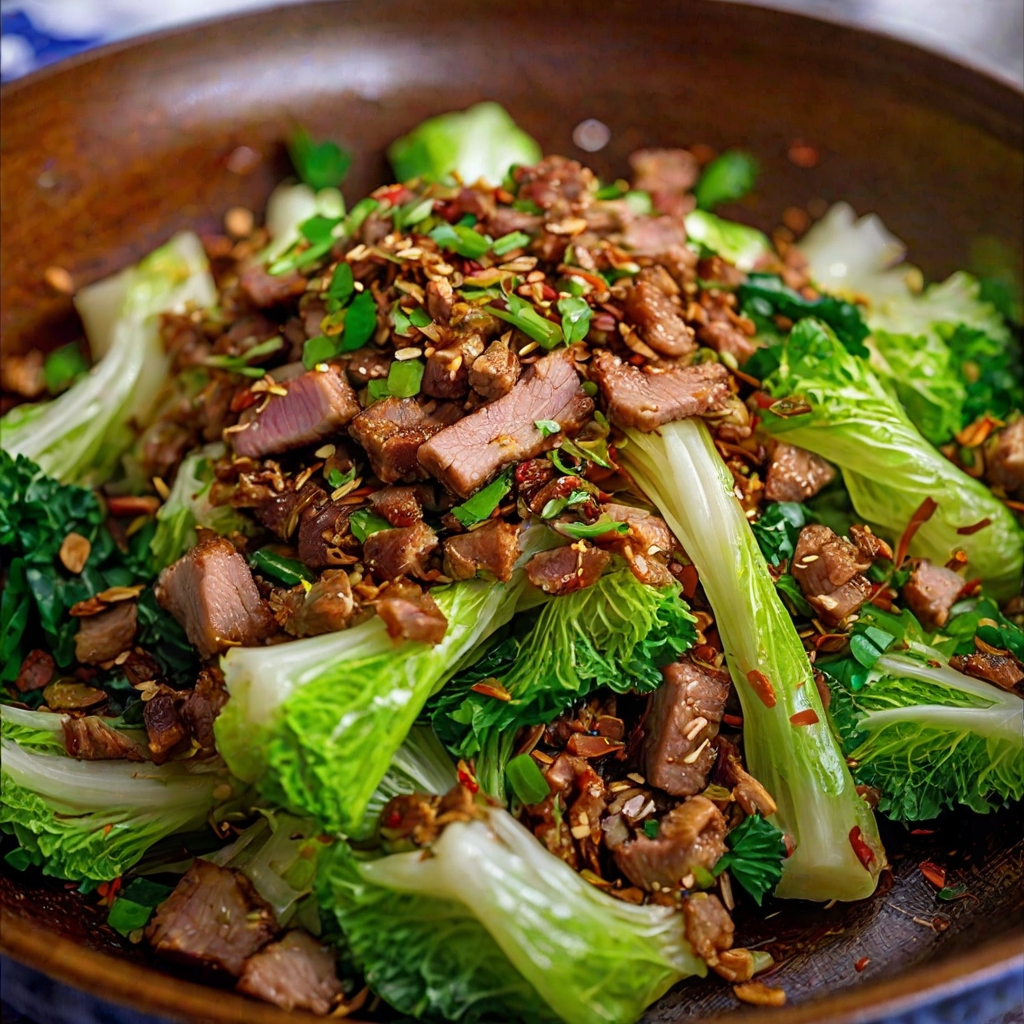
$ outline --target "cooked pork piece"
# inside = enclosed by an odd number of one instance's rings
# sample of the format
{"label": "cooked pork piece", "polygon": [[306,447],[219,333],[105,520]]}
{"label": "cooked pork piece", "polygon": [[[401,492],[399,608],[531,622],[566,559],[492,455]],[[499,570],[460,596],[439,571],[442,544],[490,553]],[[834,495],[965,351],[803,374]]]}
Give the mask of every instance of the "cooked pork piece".
{"label": "cooked pork piece", "polygon": [[955,656],[950,659],[950,666],[968,675],[988,681],[1005,690],[1011,690],[1024,680],[1024,672],[1013,657],[983,652],[976,652],[965,656]]}
{"label": "cooked pork piece", "polygon": [[65,748],[69,756],[83,760],[127,759],[133,761],[146,761],[145,753],[139,745],[95,715],[89,715],[81,718],[65,716],[62,724]]}
{"label": "cooked pork piece", "polygon": [[697,346],[693,331],[683,320],[678,308],[664,292],[648,281],[641,280],[627,291],[624,303],[624,310],[627,316],[638,328],[642,338],[655,352],[673,358],[686,355],[696,350]]}
{"label": "cooked pork piece", "polygon": [[194,688],[188,695],[181,709],[181,714],[191,733],[199,745],[198,756],[209,756],[215,752],[214,721],[227,700],[227,696],[220,671],[215,669],[204,669],[199,674]]}
{"label": "cooked pork piece", "polygon": [[986,480],[991,486],[1000,488],[1007,496],[1024,498],[1024,416],[1018,416],[1005,427],[992,435],[986,443],[984,450],[986,471]]}
{"label": "cooked pork piece", "polygon": [[623,534],[609,532],[595,540],[599,545],[620,555],[626,560],[635,576],[642,582],[652,586],[660,587],[669,585],[673,579],[666,565],[675,545],[672,535],[663,519],[642,509],[615,503],[607,503],[601,506],[601,511],[614,521],[628,523],[630,532]]}
{"label": "cooked pork piece", "polygon": [[277,592],[271,596],[271,605],[278,623],[289,634],[297,637],[314,636],[343,629],[349,625],[355,613],[355,605],[349,577],[345,571],[340,569],[331,569],[323,572],[319,580],[307,589],[301,585],[284,592]]}
{"label": "cooked pork piece", "polygon": [[834,479],[836,470],[827,462],[813,453],[783,442],[778,442],[772,454],[768,468],[764,495],[767,500],[785,502],[802,502],[813,496]]}
{"label": "cooked pork piece", "polygon": [[350,519],[357,506],[342,504],[338,502],[329,502],[321,506],[310,505],[302,513],[299,524],[297,549],[299,558],[309,568],[320,569],[343,564],[341,545],[350,531]]}
{"label": "cooked pork piece", "polygon": [[521,368],[519,358],[510,348],[508,343],[499,339],[491,342],[485,351],[475,359],[469,371],[469,385],[479,394],[487,399],[497,399],[510,392],[518,380]]}
{"label": "cooked pork piece", "polygon": [[515,525],[496,520],[487,522],[470,532],[449,537],[444,542],[444,570],[446,575],[455,580],[470,579],[480,571],[489,574],[504,582],[508,582],[511,578],[514,565],[519,555],[518,536],[519,528]]}
{"label": "cooked pork piece", "polygon": [[433,504],[434,497],[430,487],[422,485],[413,486],[395,486],[385,487],[370,495],[369,499],[374,511],[383,517],[394,527],[409,527],[423,519],[423,508]]}
{"label": "cooked pork piece", "polygon": [[178,711],[174,696],[166,690],[162,690],[145,703],[143,716],[148,738],[148,744],[153,760],[157,763],[164,761],[171,752],[188,734],[188,730]]}
{"label": "cooked pork piece", "polygon": [[465,397],[469,390],[469,380],[470,370],[476,359],[484,355],[485,341],[479,334],[472,333],[455,339],[444,347],[437,347],[427,358],[421,387],[424,394],[440,399],[460,399]]}
{"label": "cooked pork piece", "polygon": [[432,644],[440,643],[447,630],[447,620],[431,595],[416,585],[405,581],[390,584],[377,601],[377,613],[385,623],[389,636],[396,640],[409,640]]}
{"label": "cooked pork piece", "polygon": [[562,595],[583,589],[595,583],[612,559],[610,553],[580,541],[574,544],[541,552],[533,556],[526,564],[525,571],[530,582],[549,594]]}
{"label": "cooked pork piece", "polygon": [[301,1009],[322,1016],[327,1015],[344,990],[337,976],[333,954],[304,931],[294,930],[287,933],[283,938],[268,945],[247,960],[236,987],[239,991],[274,1004],[286,1011]]}
{"label": "cooked pork piece", "polygon": [[948,620],[950,610],[957,600],[965,582],[957,573],[942,566],[936,566],[926,559],[920,559],[902,590],[904,601],[926,629],[933,630],[943,627]]}
{"label": "cooked pork piece", "polygon": [[83,664],[96,665],[111,661],[131,646],[137,627],[137,606],[135,601],[121,601],[95,615],[81,618],[78,631],[75,635],[75,658]]}
{"label": "cooked pork piece", "polygon": [[869,563],[862,560],[856,547],[824,525],[814,524],[802,528],[793,556],[791,571],[801,588],[806,599],[825,623],[834,626],[858,610],[871,594],[871,584],[863,574],[869,567]]}
{"label": "cooked pork piece", "polygon": [[437,534],[430,526],[423,522],[418,522],[409,527],[380,530],[367,537],[364,543],[364,558],[366,565],[380,582],[390,581],[406,575],[426,579],[430,569],[430,557],[439,545]]}

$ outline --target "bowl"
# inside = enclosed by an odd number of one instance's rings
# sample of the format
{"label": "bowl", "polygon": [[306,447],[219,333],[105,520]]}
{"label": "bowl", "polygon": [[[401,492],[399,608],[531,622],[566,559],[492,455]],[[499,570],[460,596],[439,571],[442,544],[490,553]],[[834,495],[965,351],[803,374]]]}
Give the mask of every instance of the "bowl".
{"label": "bowl", "polygon": [[[271,10],[107,47],[3,87],[1,96],[3,168],[0,222],[0,332],[7,351],[56,345],[80,331],[69,299],[45,285],[46,268],[63,267],[78,287],[129,264],[181,227],[216,230],[226,210],[239,204],[257,211],[289,167],[282,142],[297,122],[348,145],[356,156],[344,190],[350,202],[389,177],[383,154],[388,142],[429,115],[491,97],[504,104],[545,149],[588,161],[605,179],[624,173],[628,153],[641,145],[739,145],[755,153],[763,167],[755,196],[724,211],[768,230],[786,207],[846,199],[860,212],[877,211],[931,279],[996,258],[1018,277],[1023,246],[1020,188],[1024,175],[1024,95],[1007,85],[897,41],[782,13],[707,0],[561,4],[532,0],[499,6],[461,0],[347,0]],[[771,1015],[777,1023],[865,1021],[921,1008],[1019,973],[1024,965],[1024,816],[1018,807],[987,816],[951,815],[918,836],[895,824],[883,828],[893,868],[885,889],[864,903],[829,907],[775,901],[759,919],[739,922],[744,944],[767,946],[780,960],[770,979],[788,991],[791,1005]],[[119,939],[96,908],[59,885],[8,870],[0,879],[0,946],[9,956],[102,997],[175,1019],[239,1023],[307,1020],[204,985]],[[709,979],[682,984],[647,1012],[647,1022],[691,1021],[718,1014],[739,1022],[760,1015],[736,1002],[728,985]],[[966,898],[941,903],[918,865],[935,860],[968,887]],[[571,141],[576,124],[595,117],[610,128],[610,142],[597,153],[584,153]],[[962,1002],[948,1019],[982,1020]]]}

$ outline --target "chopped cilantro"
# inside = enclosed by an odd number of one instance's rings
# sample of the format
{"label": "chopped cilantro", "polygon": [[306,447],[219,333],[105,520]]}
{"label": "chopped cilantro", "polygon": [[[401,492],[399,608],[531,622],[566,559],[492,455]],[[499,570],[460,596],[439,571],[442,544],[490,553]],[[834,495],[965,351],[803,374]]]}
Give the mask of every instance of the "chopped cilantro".
{"label": "chopped cilantro", "polygon": [[289,142],[288,149],[293,164],[300,178],[315,190],[339,186],[346,176],[352,161],[352,155],[331,141],[314,142],[307,130],[300,126],[294,132]]}
{"label": "chopped cilantro", "polygon": [[515,249],[524,247],[530,243],[530,236],[522,231],[512,231],[496,239],[491,247],[494,254],[500,257]]}
{"label": "chopped cilantro", "polygon": [[568,297],[559,300],[557,304],[558,311],[562,314],[562,330],[567,344],[583,340],[587,335],[592,314],[591,308],[583,298],[575,297]]}
{"label": "chopped cilantro", "polygon": [[505,496],[512,488],[512,469],[507,469],[492,482],[472,496],[467,501],[451,510],[456,519],[464,526],[468,527],[489,518]]}
{"label": "chopped cilantro", "polygon": [[453,251],[466,258],[477,259],[487,252],[491,244],[490,238],[475,231],[470,227],[461,223],[454,225],[443,223],[434,228],[428,235],[442,248],[449,251]]}
{"label": "chopped cilantro", "polygon": [[369,535],[392,528],[388,522],[368,509],[361,509],[352,514],[350,521],[350,528],[352,533],[360,543],[364,542]]}

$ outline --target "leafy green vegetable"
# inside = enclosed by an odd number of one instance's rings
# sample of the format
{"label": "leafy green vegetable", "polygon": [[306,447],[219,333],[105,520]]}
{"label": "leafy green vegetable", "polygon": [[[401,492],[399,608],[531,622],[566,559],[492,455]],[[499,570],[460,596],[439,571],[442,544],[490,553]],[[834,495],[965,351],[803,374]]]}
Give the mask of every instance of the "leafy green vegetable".
{"label": "leafy green vegetable", "polygon": [[342,261],[337,266],[332,274],[331,280],[325,295],[325,301],[328,312],[335,312],[346,305],[352,297],[354,290],[354,279],[351,267],[346,261]]}
{"label": "leafy green vegetable", "polygon": [[750,815],[726,836],[726,843],[729,849],[716,863],[713,870],[716,876],[728,869],[733,877],[753,898],[759,907],[765,895],[773,892],[782,877],[783,871],[782,865],[786,858],[786,845],[783,831],[758,814]]}
{"label": "leafy green vegetable", "polygon": [[356,293],[347,308],[340,307],[330,316],[339,318],[343,326],[340,333],[332,335],[320,335],[305,341],[303,349],[303,364],[308,371],[317,365],[344,353],[358,350],[368,342],[376,330],[377,318],[377,306],[372,294],[368,289]]}
{"label": "leafy green vegetable", "polygon": [[419,394],[421,385],[425,370],[425,363],[419,359],[395,360],[391,363],[386,381],[388,394],[400,398],[409,398]]}
{"label": "leafy green vegetable", "polygon": [[966,425],[986,413],[1001,419],[1005,418],[1014,410],[1024,410],[1024,351],[1018,338],[1005,331],[990,333],[960,323],[953,328],[943,324],[936,329],[949,347],[953,363],[958,367],[965,384],[966,395],[962,412],[962,422]]}
{"label": "leafy green vegetable", "polygon": [[518,230],[507,233],[495,240],[491,248],[495,255],[500,257],[505,255],[514,249],[525,247],[530,243],[531,237],[527,234]]}
{"label": "leafy green vegetable", "polygon": [[544,438],[555,435],[561,431],[561,426],[557,421],[549,420],[537,420],[534,424],[541,433]]}
{"label": "leafy green vegetable", "polygon": [[629,532],[629,523],[613,521],[606,515],[602,515],[598,520],[591,524],[564,522],[554,524],[554,529],[561,534],[575,539],[600,537],[612,533],[624,534]]}
{"label": "leafy green vegetable", "polygon": [[478,259],[489,250],[491,243],[488,237],[475,231],[470,227],[459,224],[454,225],[442,223],[430,232],[430,237],[443,249],[456,252],[460,255],[470,259]]}
{"label": "leafy green vegetable", "polygon": [[272,548],[266,547],[254,552],[250,558],[250,565],[256,571],[286,586],[295,586],[302,581],[313,582],[316,578],[305,566],[301,561],[283,556]]}
{"label": "leafy green vegetable", "polygon": [[776,581],[776,587],[787,599],[792,606],[796,614],[809,618],[814,618],[816,613],[812,606],[807,602],[799,585],[794,577],[788,573],[784,573]]}
{"label": "leafy green vegetable", "polygon": [[762,552],[769,563],[776,567],[792,557],[801,530],[809,521],[808,510],[797,502],[774,502],[766,505],[762,514],[752,525],[752,530]]}
{"label": "leafy green vegetable", "polygon": [[570,345],[577,341],[581,341],[586,338],[589,328],[592,313],[592,309],[584,299],[576,297],[569,297],[558,300],[557,307],[562,316],[562,330],[566,343]]}
{"label": "leafy green vegetable", "polygon": [[550,787],[534,759],[527,753],[509,760],[506,770],[507,781],[516,797],[525,805],[537,804],[550,794]]}
{"label": "leafy green vegetable", "polygon": [[710,210],[721,203],[731,202],[740,199],[753,189],[759,170],[759,164],[754,157],[744,151],[733,149],[727,150],[707,164],[694,190],[698,207],[703,210]]}
{"label": "leafy green vegetable", "polygon": [[512,483],[512,468],[504,471],[489,484],[472,496],[462,504],[454,507],[451,512],[460,523],[467,528],[488,519],[511,489]]}
{"label": "leafy green vegetable", "polygon": [[89,371],[89,363],[82,351],[80,343],[76,341],[57,348],[48,354],[44,362],[43,371],[47,390],[50,395],[56,395],[65,390]]}
{"label": "leafy green vegetable", "polygon": [[567,509],[585,503],[593,498],[589,491],[581,489],[572,490],[568,495],[551,499],[544,506],[540,514],[542,519],[551,519],[559,515]]}
{"label": "leafy green vegetable", "polygon": [[485,311],[517,327],[547,350],[551,350],[563,342],[564,336],[560,326],[542,316],[529,302],[514,294],[508,294],[504,296],[508,308],[504,310],[491,306],[484,307]]}
{"label": "leafy green vegetable", "polygon": [[148,922],[155,908],[171,894],[172,888],[141,877],[134,879],[120,892],[108,913],[107,924],[126,937],[133,931],[143,928]]}
{"label": "leafy green vegetable", "polygon": [[390,528],[390,523],[386,520],[367,509],[361,509],[352,514],[350,521],[350,528],[353,534],[360,543],[364,542],[366,538],[374,533]]}
{"label": "leafy green vegetable", "polygon": [[686,216],[685,223],[688,238],[699,245],[733,263],[741,270],[748,271],[753,268],[759,257],[771,252],[770,242],[760,231],[742,224],[722,219],[704,210],[695,210]]}
{"label": "leafy green vegetable", "polygon": [[276,336],[261,342],[239,355],[216,354],[207,357],[203,364],[254,378],[260,378],[265,376],[266,370],[260,367],[251,365],[252,361],[280,350],[284,343],[282,337]]}
{"label": "leafy green vegetable", "polygon": [[988,598],[980,598],[954,606],[950,620],[932,642],[946,654],[969,654],[975,651],[974,636],[999,650],[1007,650],[1024,663],[1024,630],[1002,614],[995,602]]}
{"label": "leafy green vegetable", "polygon": [[306,129],[300,126],[293,133],[288,143],[289,154],[296,171],[303,182],[315,190],[338,186],[344,181],[352,162],[352,155],[332,141],[315,142]]}

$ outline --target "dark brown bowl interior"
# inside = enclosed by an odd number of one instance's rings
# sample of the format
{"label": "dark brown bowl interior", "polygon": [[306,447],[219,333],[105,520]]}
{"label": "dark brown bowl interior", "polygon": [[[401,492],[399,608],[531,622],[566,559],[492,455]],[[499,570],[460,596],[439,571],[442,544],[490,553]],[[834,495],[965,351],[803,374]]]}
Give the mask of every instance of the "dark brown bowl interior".
{"label": "dark brown bowl interior", "polygon": [[[349,0],[266,12],[106,49],[6,87],[2,93],[2,200],[0,204],[0,326],[6,351],[51,345],[79,331],[70,303],[43,284],[46,267],[64,266],[80,286],[131,262],[182,226],[214,229],[229,206],[260,208],[273,185],[289,171],[281,141],[295,121],[346,143],[357,155],[345,192],[350,202],[388,177],[382,151],[390,140],[428,115],[488,98],[498,99],[549,150],[588,160],[604,178],[625,173],[627,153],[640,145],[703,143],[750,148],[763,164],[756,195],[731,212],[768,229],[786,206],[846,198],[860,213],[875,209],[904,240],[929,277],[942,276],[995,250],[1019,276],[1022,241],[1024,101],[1015,90],[904,44],[780,13],[712,2],[561,4],[531,0],[502,6],[451,0]],[[854,1021],[915,1005],[990,977],[1023,960],[1024,846],[1019,809],[988,816],[952,816],[931,835],[911,836],[897,825],[885,829],[895,877],[890,890],[858,906],[819,907],[778,903],[741,927],[742,942],[764,944],[783,960],[772,976],[796,1005],[772,1015],[776,1021]],[[0,879],[5,951],[104,996],[171,1016],[229,1022],[293,1019],[277,1011],[152,970],[138,949],[125,949],[74,896],[20,875]],[[713,979],[681,986],[648,1013],[650,1022],[690,1020],[739,1008],[727,985]],[[969,898],[941,904],[917,866],[924,859],[937,861],[968,886]],[[609,147],[589,157],[570,141],[574,125],[595,116],[613,130]],[[786,156],[797,138],[821,151],[817,167],[798,169]],[[254,165],[239,174],[240,146],[253,151]]]}

